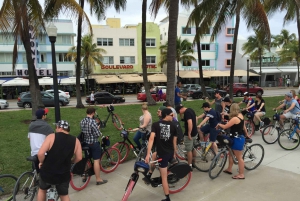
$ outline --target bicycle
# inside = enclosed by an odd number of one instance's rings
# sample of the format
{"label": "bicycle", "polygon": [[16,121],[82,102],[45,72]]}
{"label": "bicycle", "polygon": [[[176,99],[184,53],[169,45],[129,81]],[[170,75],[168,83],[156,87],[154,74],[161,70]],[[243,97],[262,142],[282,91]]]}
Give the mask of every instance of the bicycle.
{"label": "bicycle", "polygon": [[[0,176],[0,200],[7,201],[11,201],[13,198],[13,192],[15,184],[18,178],[13,175],[9,174],[3,174],[1,175]],[[1,162],[0,164],[0,171],[1,173],[4,169],[4,166]]]}
{"label": "bicycle", "polygon": [[[172,194],[182,191],[189,183],[192,175],[190,166],[186,163],[182,162],[178,162],[169,166],[168,167],[168,178],[167,176],[169,187],[169,193]],[[157,187],[162,186],[162,184],[161,177],[149,178],[146,176],[149,170],[149,165],[145,163],[142,161],[136,161],[134,167],[134,171],[130,177],[130,178],[125,189],[125,192],[123,196],[122,201],[127,201],[127,200],[134,188],[139,178],[139,173],[142,173],[145,177],[147,184],[151,184],[152,187]],[[162,160],[160,159],[153,161],[149,163],[155,163],[157,169],[158,167],[158,162]]]}
{"label": "bicycle", "polygon": [[[29,200],[32,201],[34,198],[38,190],[39,186],[39,176],[37,170],[34,167],[33,170],[31,171],[27,171],[21,174],[22,175],[18,178],[16,183],[14,187],[13,196],[13,201]],[[57,191],[55,187],[55,185],[51,185],[51,187],[47,190],[46,199],[48,201],[57,201],[59,197]],[[38,158],[36,154],[35,156],[31,156],[26,158],[26,160],[32,162],[32,167],[36,166],[34,165],[38,163]]]}
{"label": "bicycle", "polygon": [[[262,145],[258,144],[253,144],[249,146],[247,145],[251,143],[252,143],[252,139],[245,139],[243,158],[245,165],[245,169],[249,170],[253,170],[257,168],[261,163],[264,157],[264,149]],[[221,148],[219,152],[213,160],[210,166],[209,171],[209,178],[214,179],[219,176],[219,175],[222,171],[226,163],[228,155],[229,154],[232,156],[234,164],[238,165],[238,162],[233,152],[229,146],[229,141],[225,139],[226,140],[223,140],[224,144],[225,144],[223,148]],[[234,137],[237,137],[237,134],[235,134]],[[258,158],[258,162],[256,161]]]}
{"label": "bicycle", "polygon": [[282,131],[279,135],[278,140],[278,144],[279,142],[280,147],[286,150],[293,150],[297,148],[299,146],[300,142],[299,135],[297,130],[299,130],[300,129],[299,125],[299,121],[300,115],[297,115],[297,118],[292,120],[292,122],[293,128],[286,129]]}
{"label": "bicycle", "polygon": [[114,111],[114,107],[111,103],[110,105],[106,107],[108,112],[108,115],[105,120],[101,120],[98,114],[97,113],[96,111],[95,114],[96,115],[95,119],[99,126],[100,124],[100,129],[104,128],[106,127],[106,123],[107,123],[110,116],[112,117],[112,122],[115,128],[119,130],[122,130],[123,129],[122,122],[119,116],[112,111]]}
{"label": "bicycle", "polygon": [[[73,189],[78,191],[82,190],[87,186],[90,181],[92,175],[94,175],[93,162],[89,147],[82,146],[82,150],[84,151],[84,157],[81,161],[77,163],[72,165],[71,170],[71,177],[70,184]],[[107,148],[105,147],[110,145],[109,136],[103,136],[102,139],[101,149],[100,164],[100,170],[106,173],[110,173],[114,171],[118,166],[120,163],[120,154],[119,150],[113,147],[106,149]]]}

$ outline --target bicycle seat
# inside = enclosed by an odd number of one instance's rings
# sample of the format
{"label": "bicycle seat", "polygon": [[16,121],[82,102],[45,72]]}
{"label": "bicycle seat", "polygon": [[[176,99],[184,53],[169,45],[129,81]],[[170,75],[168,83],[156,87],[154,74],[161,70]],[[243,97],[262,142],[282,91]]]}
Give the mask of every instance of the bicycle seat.
{"label": "bicycle seat", "polygon": [[37,155],[32,156],[26,158],[27,161],[36,162],[38,161],[38,159]]}
{"label": "bicycle seat", "polygon": [[246,138],[245,141],[247,143],[252,143],[253,140],[250,138]]}
{"label": "bicycle seat", "polygon": [[82,147],[82,150],[89,150],[89,147]]}

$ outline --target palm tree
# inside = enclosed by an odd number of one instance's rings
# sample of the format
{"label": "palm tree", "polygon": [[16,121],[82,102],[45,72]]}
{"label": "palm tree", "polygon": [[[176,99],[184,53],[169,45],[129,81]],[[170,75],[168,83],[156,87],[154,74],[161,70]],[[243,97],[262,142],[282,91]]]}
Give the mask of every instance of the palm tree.
{"label": "palm tree", "polygon": [[[181,37],[177,37],[176,44],[176,54],[177,72],[177,76],[179,79],[179,66],[180,62],[181,62],[186,65],[189,63],[192,63],[192,61],[196,61],[192,54],[194,53],[193,46],[193,44],[186,39],[182,40]],[[165,44],[160,46],[161,54],[161,60],[158,65],[162,65],[167,64],[168,60],[167,61],[168,49],[168,40]]]}
{"label": "palm tree", "polygon": [[[97,48],[97,44],[92,42],[92,36],[89,34],[82,37],[81,54],[80,60],[82,63],[84,67],[84,71],[86,72],[87,80],[88,80],[88,76],[92,69],[95,69],[96,65],[96,64],[103,65],[102,61],[103,57],[102,53],[106,54],[105,50],[101,48]],[[74,47],[70,48],[69,53],[65,56],[70,57],[71,57],[73,61],[77,60],[77,46],[72,46]],[[87,86],[87,87],[89,91],[89,81],[88,81]]]}
{"label": "palm tree", "polygon": [[[81,8],[81,10],[84,10],[85,1],[86,2],[90,4],[90,11],[91,15],[96,15],[96,16],[99,21],[105,18],[105,12],[108,7],[113,6],[114,6],[117,11],[120,11],[120,8],[125,9],[127,0],[79,0],[79,4]],[[80,89],[80,65],[81,63],[80,58],[81,54],[81,50],[82,24],[84,17],[85,19],[84,13],[85,12],[78,12],[77,35],[77,43],[76,76],[76,95],[77,101],[76,108],[83,108],[84,106],[82,103]],[[64,9],[71,9],[72,11],[72,7],[68,6],[70,2],[76,2],[76,0],[47,0],[44,2],[48,5],[47,9],[50,14],[52,14],[48,16],[58,16],[59,13]],[[53,7],[56,8],[60,8],[58,9],[53,9]],[[90,30],[91,35],[92,34],[92,30]]]}
{"label": "palm tree", "polygon": [[14,71],[18,55],[18,41],[22,42],[25,50],[28,68],[30,91],[32,99],[32,119],[36,119],[35,112],[39,107],[44,107],[41,97],[39,85],[34,62],[31,51],[31,39],[34,39],[34,36],[30,34],[30,30],[36,34],[40,33],[41,31],[45,31],[45,27],[43,19],[43,10],[40,5],[38,0],[30,0],[32,1],[24,0],[23,1],[17,0],[4,0],[0,12],[0,29],[3,34],[7,37],[13,36],[15,41],[13,51],[13,60],[12,62]]}
{"label": "palm tree", "polygon": [[273,40],[272,42],[272,46],[278,47],[282,47],[283,48],[287,45],[292,41],[296,40],[297,37],[296,36],[294,33],[290,34],[288,30],[284,29],[282,29],[279,35],[272,36]]}
{"label": "palm tree", "polygon": [[[235,16],[235,26],[233,38],[233,44],[231,61],[230,78],[229,82],[233,83],[234,79],[234,74],[235,62],[237,39],[241,15],[245,20],[248,28],[252,27],[265,32],[266,37],[270,42],[270,31],[267,17],[262,4],[260,0],[202,0],[195,8],[193,12],[198,13],[198,19],[200,19],[204,22],[208,24],[213,24],[213,27],[211,39],[212,42],[217,35],[224,27],[228,20]],[[233,97],[233,85],[231,84],[229,92],[231,100]]]}
{"label": "palm tree", "polygon": [[[245,52],[243,56],[247,54],[250,54],[250,59],[253,60],[257,60],[257,58],[259,59],[260,67],[260,73],[261,75],[262,58],[265,52],[265,50],[269,50],[270,52],[270,44],[268,39],[266,38],[264,33],[260,31],[256,30],[253,31],[255,31],[255,35],[253,36],[249,36],[246,43],[243,44],[242,49]],[[260,80],[260,86],[262,86],[261,83],[261,77]]]}

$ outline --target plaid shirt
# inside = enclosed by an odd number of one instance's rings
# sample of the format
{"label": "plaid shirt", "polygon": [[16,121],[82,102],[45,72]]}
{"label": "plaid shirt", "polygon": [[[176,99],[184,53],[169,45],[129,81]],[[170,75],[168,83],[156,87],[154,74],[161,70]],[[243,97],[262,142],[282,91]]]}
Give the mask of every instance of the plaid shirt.
{"label": "plaid shirt", "polygon": [[80,124],[81,128],[81,130],[84,134],[84,142],[88,144],[92,144],[98,142],[98,138],[103,134],[99,131],[96,121],[94,119],[87,117],[83,119]]}

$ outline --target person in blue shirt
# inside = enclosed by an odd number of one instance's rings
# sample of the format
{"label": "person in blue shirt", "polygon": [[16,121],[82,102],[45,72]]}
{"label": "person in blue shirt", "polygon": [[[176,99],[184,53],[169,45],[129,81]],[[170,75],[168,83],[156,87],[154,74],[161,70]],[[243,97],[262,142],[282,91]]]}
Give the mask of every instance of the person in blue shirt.
{"label": "person in blue shirt", "polygon": [[[217,124],[219,123],[217,119],[217,114],[215,110],[211,108],[209,103],[205,102],[204,102],[202,106],[203,110],[206,112],[204,120],[198,125],[198,130],[201,138],[203,139],[204,134],[210,134],[209,139],[213,144],[212,143],[212,148],[215,152],[217,155],[218,151],[218,148],[216,142],[215,143],[218,133],[218,132],[216,128]],[[205,124],[208,120],[209,124]]]}
{"label": "person in blue shirt", "polygon": [[177,83],[177,86],[175,88],[175,97],[174,99],[175,103],[175,107],[180,105],[181,103],[181,98],[187,98],[180,93],[181,83],[179,80]]}
{"label": "person in blue shirt", "polygon": [[244,115],[248,112],[253,112],[255,109],[254,100],[255,99],[251,98],[250,94],[247,92],[245,92],[244,95],[244,99],[240,102],[237,104],[239,105],[243,103],[247,104],[246,105],[246,109],[245,107],[244,110],[242,112],[243,116]]}

